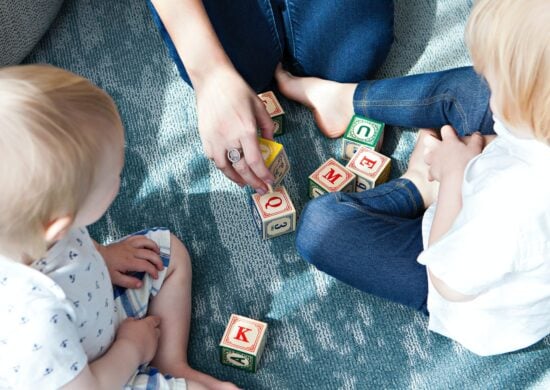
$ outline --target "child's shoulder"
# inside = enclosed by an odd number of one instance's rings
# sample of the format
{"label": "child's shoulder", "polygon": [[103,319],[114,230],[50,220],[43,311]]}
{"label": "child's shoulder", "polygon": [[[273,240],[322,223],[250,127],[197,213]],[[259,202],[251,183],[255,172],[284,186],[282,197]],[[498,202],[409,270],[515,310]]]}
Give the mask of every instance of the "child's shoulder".
{"label": "child's shoulder", "polygon": [[32,266],[25,265],[0,256],[0,301],[3,307],[6,303],[13,302],[17,302],[20,304],[26,303],[38,299],[65,299],[65,294],[53,280]]}

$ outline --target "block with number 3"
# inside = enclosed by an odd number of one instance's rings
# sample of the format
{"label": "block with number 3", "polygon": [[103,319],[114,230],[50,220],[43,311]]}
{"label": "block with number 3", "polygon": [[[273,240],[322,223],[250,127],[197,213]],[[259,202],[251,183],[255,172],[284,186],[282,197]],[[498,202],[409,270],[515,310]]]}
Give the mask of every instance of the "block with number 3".
{"label": "block with number 3", "polygon": [[285,188],[281,186],[273,189],[273,191],[262,195],[258,193],[253,194],[251,199],[253,216],[260,231],[263,239],[267,239],[282,235],[294,231],[296,227],[296,211],[288,194]]}
{"label": "block with number 3", "polygon": [[231,316],[220,343],[220,353],[221,363],[227,365],[251,372],[256,372],[266,341],[266,333],[268,325],[266,323],[234,314]]}
{"label": "block with number 3", "polygon": [[258,95],[264,104],[268,113],[271,117],[275,124],[274,136],[280,135],[284,133],[283,119],[285,113],[280,103],[275,95],[272,91],[268,91]]}

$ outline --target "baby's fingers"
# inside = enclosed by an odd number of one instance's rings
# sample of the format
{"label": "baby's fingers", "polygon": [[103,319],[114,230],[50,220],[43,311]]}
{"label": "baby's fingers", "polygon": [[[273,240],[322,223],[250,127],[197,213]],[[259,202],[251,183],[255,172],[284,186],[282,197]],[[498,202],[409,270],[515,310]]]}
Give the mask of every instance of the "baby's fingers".
{"label": "baby's fingers", "polygon": [[138,236],[133,236],[128,238],[128,243],[129,243],[135,248],[141,248],[148,249],[158,254],[160,254],[160,249],[156,243],[156,242],[146,237],[141,235],[136,235]]}
{"label": "baby's fingers", "polygon": [[118,272],[117,272],[112,275],[111,276],[112,280],[112,284],[125,288],[133,289],[142,287],[142,281],[137,278]]}

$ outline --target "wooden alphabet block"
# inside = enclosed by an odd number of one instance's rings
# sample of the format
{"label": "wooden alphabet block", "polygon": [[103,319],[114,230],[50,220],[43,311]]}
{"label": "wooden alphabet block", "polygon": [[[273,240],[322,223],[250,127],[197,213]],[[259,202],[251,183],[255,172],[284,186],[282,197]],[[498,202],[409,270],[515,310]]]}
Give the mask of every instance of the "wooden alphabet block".
{"label": "wooden alphabet block", "polygon": [[356,192],[360,192],[374,187],[386,181],[389,177],[391,166],[391,159],[379,153],[364,146],[361,146],[355,153],[346,166],[346,168],[357,176],[356,185]]}
{"label": "wooden alphabet block", "polygon": [[380,150],[382,143],[383,137],[384,123],[371,119],[357,115],[354,115],[351,120],[342,139],[342,157],[344,161],[349,161],[353,155],[360,146],[365,146],[373,150]]}
{"label": "wooden alphabet block", "polygon": [[274,177],[274,186],[278,186],[282,181],[284,177],[288,172],[290,168],[290,164],[286,153],[282,144],[266,139],[259,137],[259,144],[261,153],[267,167],[270,170]]}
{"label": "wooden alphabet block", "polygon": [[267,323],[255,320],[242,316],[232,314],[231,316],[220,343],[220,353],[221,363],[227,365],[245,370],[251,372],[256,372],[263,351],[265,346],[266,339]]}
{"label": "wooden alphabet block", "polygon": [[258,95],[264,104],[266,108],[268,113],[271,117],[275,124],[275,128],[274,135],[276,136],[280,135],[284,133],[283,119],[285,113],[275,94],[271,91],[267,91]]}
{"label": "wooden alphabet block", "polygon": [[253,194],[251,200],[252,211],[256,223],[262,235],[262,239],[267,239],[291,232],[296,229],[296,211],[288,194],[285,188],[281,186],[276,188],[271,192],[261,195],[258,193]]}
{"label": "wooden alphabet block", "polygon": [[324,163],[314,172],[309,177],[309,195],[311,199],[328,192],[336,192],[340,191],[347,192],[353,192],[355,189],[355,183],[356,179],[355,174],[351,172],[333,158],[331,158]]}

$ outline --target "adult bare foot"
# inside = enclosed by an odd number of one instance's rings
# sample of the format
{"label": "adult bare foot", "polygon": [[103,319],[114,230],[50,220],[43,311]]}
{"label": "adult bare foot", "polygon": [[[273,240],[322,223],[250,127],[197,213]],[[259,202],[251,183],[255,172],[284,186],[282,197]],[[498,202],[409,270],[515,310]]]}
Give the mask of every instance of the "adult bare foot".
{"label": "adult bare foot", "polygon": [[275,72],[275,77],[277,81],[279,89],[283,95],[290,99],[298,102],[309,108],[313,113],[317,126],[324,135],[330,138],[336,138],[343,135],[350,120],[354,113],[353,104],[353,97],[357,84],[349,83],[340,83],[313,77],[297,77],[284,70],[279,63]]}
{"label": "adult bare foot", "polygon": [[429,166],[425,163],[424,158],[425,144],[430,141],[427,137],[432,137],[438,140],[440,139],[439,132],[431,129],[419,129],[416,144],[411,154],[409,161],[407,171],[401,176],[412,181],[420,192],[426,208],[428,207],[436,200],[439,187],[439,182],[429,180]]}

